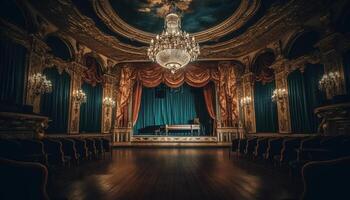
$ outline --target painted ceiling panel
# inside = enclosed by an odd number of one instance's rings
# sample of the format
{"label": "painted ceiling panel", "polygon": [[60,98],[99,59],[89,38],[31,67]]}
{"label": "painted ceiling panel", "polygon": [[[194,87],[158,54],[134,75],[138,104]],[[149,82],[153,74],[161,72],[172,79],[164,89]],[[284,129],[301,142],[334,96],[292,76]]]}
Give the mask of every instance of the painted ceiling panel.
{"label": "painted ceiling panel", "polygon": [[161,0],[109,0],[110,3],[116,14],[127,23],[134,27],[147,32],[158,33],[162,31],[164,22],[164,16],[171,10],[171,5],[175,5],[176,11],[182,14],[182,26],[184,30],[191,33],[203,31],[216,25],[222,22],[233,14],[237,9],[241,3],[241,0],[179,0],[175,1]]}

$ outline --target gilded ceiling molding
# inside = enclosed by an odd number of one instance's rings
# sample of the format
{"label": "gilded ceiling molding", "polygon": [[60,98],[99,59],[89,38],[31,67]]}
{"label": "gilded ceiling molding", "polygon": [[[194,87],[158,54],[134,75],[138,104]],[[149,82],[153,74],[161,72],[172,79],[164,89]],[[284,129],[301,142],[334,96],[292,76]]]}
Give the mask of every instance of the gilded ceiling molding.
{"label": "gilded ceiling molding", "polygon": [[284,35],[286,31],[300,28],[305,20],[309,18],[326,5],[314,0],[307,1],[293,0],[282,6],[272,7],[268,13],[259,21],[255,25],[251,27],[243,34],[230,40],[209,46],[204,46],[202,51],[201,56],[210,58],[215,57],[230,57],[232,58],[242,56],[250,52],[263,48],[268,44],[280,39]]}
{"label": "gilded ceiling molding", "polygon": [[[270,44],[285,37],[286,33],[292,30],[300,28],[304,22],[327,7],[327,4],[316,0],[292,0],[285,4],[273,7],[255,24],[242,34],[227,41],[218,44],[207,46],[201,46],[201,54],[198,60],[232,60],[240,58],[265,47]],[[71,36],[76,40],[84,44],[90,48],[110,58],[114,59],[116,63],[127,62],[135,62],[148,61],[146,54],[146,47],[137,47],[125,44],[121,42],[113,36],[107,36],[99,30],[91,19],[81,14],[70,0],[56,0],[41,4],[35,1],[31,3],[49,21],[60,28],[60,32]],[[247,10],[234,13],[234,15],[243,11],[243,15],[230,27],[226,21],[216,27],[212,27],[219,30],[216,36],[208,30],[208,38],[217,36],[221,33],[228,31],[237,27],[241,20],[248,20],[253,11],[253,7],[250,14]],[[94,0],[94,7],[100,6],[99,12],[105,12],[106,4],[103,8],[101,4],[110,3],[106,0]],[[138,36],[137,32],[131,32],[135,34],[128,37],[135,40]],[[256,8],[260,5],[261,0],[254,0]],[[153,35],[147,35],[142,40],[148,43],[150,39],[146,38]],[[115,21],[111,21],[110,17],[107,26],[112,26]],[[62,11],[66,14],[62,18]],[[125,30],[125,25],[121,27]],[[198,35],[199,38],[203,36]]]}
{"label": "gilded ceiling molding", "polygon": [[[195,37],[198,42],[205,42],[213,39],[218,38],[235,31],[242,27],[249,20],[255,15],[259,8],[261,4],[261,0],[253,0],[249,1],[241,1],[240,5],[234,13],[227,19],[221,23],[213,27],[200,32],[190,34]],[[93,0],[93,6],[96,13],[105,24],[112,30],[126,37],[148,44],[156,35],[152,33],[146,32],[131,26],[120,18],[116,12],[115,12],[110,4],[109,0]]]}
{"label": "gilded ceiling molding", "polygon": [[[142,59],[146,58],[145,52],[145,48],[136,47],[122,43],[112,36],[107,36],[100,31],[95,25],[93,21],[89,18],[80,14],[73,4],[69,1],[62,1],[49,1],[44,4],[35,1],[31,3],[35,8],[39,10],[48,20],[61,29],[60,32],[71,36],[76,40],[81,42],[90,48],[102,53],[108,57],[114,58],[118,58],[124,60],[128,59],[132,55],[137,58],[138,57]],[[64,17],[62,17],[62,10],[66,11]]]}
{"label": "gilded ceiling molding", "polygon": [[20,44],[28,49],[30,49],[31,45],[30,41],[30,37],[27,33],[27,32],[8,22],[2,19],[0,19],[0,36],[2,37],[6,37],[11,39],[17,43]]}

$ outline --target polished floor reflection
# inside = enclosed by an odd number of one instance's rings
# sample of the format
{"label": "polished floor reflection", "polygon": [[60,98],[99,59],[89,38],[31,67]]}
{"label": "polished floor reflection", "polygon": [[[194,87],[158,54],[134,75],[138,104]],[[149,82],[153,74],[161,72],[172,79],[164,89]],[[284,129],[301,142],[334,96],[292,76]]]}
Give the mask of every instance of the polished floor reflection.
{"label": "polished floor reflection", "polygon": [[158,200],[189,200],[200,199],[207,200],[211,199],[216,200],[224,199],[237,200],[249,200],[258,199],[275,200],[298,199],[302,190],[302,184],[296,180],[292,180],[287,174],[272,166],[242,159],[229,158],[227,149],[218,149],[214,148],[200,149],[130,149],[115,149],[113,159],[86,162],[77,167],[72,167],[52,176],[50,180],[49,193],[52,199],[112,199],[139,200],[143,199]]}

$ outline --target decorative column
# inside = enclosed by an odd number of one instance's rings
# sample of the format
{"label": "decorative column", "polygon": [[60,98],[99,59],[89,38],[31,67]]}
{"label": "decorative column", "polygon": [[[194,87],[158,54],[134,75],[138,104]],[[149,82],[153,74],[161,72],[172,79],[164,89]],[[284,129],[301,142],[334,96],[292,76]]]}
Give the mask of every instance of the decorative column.
{"label": "decorative column", "polygon": [[332,99],[334,96],[346,94],[345,79],[344,69],[343,64],[343,59],[342,55],[344,46],[344,39],[342,35],[338,33],[332,33],[321,39],[317,45],[319,48],[321,52],[321,63],[324,65],[325,73],[326,74],[333,72],[333,73],[338,72],[340,77],[337,80],[336,87],[332,89],[328,89],[326,92],[327,99]]}
{"label": "decorative column", "polygon": [[[276,100],[278,112],[279,133],[291,133],[291,121],[290,117],[288,92],[287,91],[287,95],[283,97]],[[280,90],[279,89],[283,90],[288,91],[288,85],[287,78],[288,74],[286,70],[286,60],[281,57],[280,58],[276,60],[276,61],[272,67],[274,68],[275,72],[275,76],[276,90]]]}
{"label": "decorative column", "polygon": [[30,77],[37,73],[41,73],[44,67],[46,60],[47,57],[46,52],[48,51],[49,47],[41,40],[37,37],[37,36],[33,35],[31,37],[31,41],[29,54],[28,59],[28,70],[26,82],[27,91],[26,92],[26,104],[34,106],[33,107],[33,112],[38,113],[40,112],[40,95],[38,96],[34,95],[32,90],[31,92],[28,82],[29,78]]}
{"label": "decorative column", "polygon": [[253,73],[249,72],[243,75],[243,98],[250,99],[250,100],[246,102],[243,106],[243,102],[241,101],[243,112],[243,120],[244,127],[248,134],[249,133],[255,133],[256,131],[256,120],[255,116],[254,99],[254,77]]}
{"label": "decorative column", "polygon": [[75,103],[74,96],[75,92],[81,89],[82,79],[82,68],[79,63],[73,62],[72,64],[74,70],[71,77],[70,96],[69,118],[68,134],[78,134],[79,132],[79,128],[80,110],[80,104],[76,102]]}
{"label": "decorative column", "polygon": [[103,87],[103,97],[102,112],[102,123],[101,121],[102,127],[102,132],[103,134],[107,134],[111,132],[112,122],[113,108],[115,107],[111,106],[107,106],[105,103],[105,101],[107,98],[111,98],[111,100],[115,102],[115,97],[113,94],[113,80],[114,78],[113,77],[109,75],[105,75],[105,81],[106,81]]}

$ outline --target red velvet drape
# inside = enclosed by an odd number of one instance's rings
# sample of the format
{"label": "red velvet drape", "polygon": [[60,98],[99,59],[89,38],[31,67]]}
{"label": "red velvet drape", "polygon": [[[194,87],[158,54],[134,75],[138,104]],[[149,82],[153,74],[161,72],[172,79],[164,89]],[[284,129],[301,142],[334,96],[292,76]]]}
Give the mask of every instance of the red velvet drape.
{"label": "red velvet drape", "polygon": [[142,84],[139,82],[137,82],[134,88],[133,96],[132,115],[132,125],[134,126],[136,123],[138,116],[141,103],[142,89]]}
{"label": "red velvet drape", "polygon": [[216,116],[214,106],[213,100],[214,94],[214,89],[213,84],[210,84],[210,83],[203,87],[203,91],[205,102],[207,109],[208,112],[211,118],[215,120],[216,118]]}
{"label": "red velvet drape", "polygon": [[209,68],[192,65],[186,66],[186,69],[180,70],[173,75],[169,70],[165,69],[158,65],[151,65],[140,68],[136,70],[136,79],[141,82],[143,86],[148,87],[155,87],[162,83],[163,83],[172,88],[176,88],[180,86],[185,83],[193,87],[203,87],[211,81],[219,81],[217,68]]}

